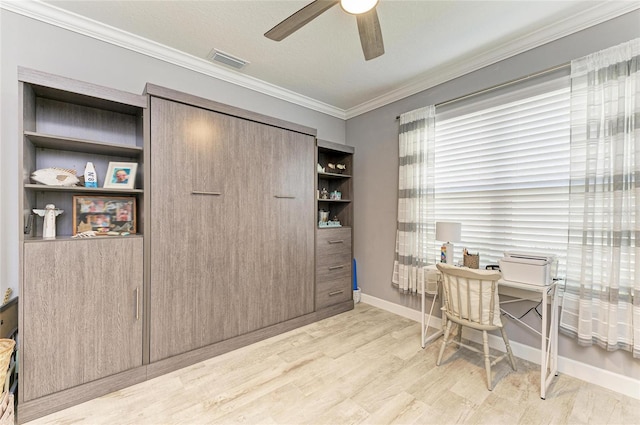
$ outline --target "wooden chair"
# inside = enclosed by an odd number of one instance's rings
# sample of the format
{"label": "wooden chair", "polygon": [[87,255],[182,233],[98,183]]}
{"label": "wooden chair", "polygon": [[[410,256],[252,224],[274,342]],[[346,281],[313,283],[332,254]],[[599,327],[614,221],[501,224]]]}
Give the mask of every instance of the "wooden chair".
{"label": "wooden chair", "polygon": [[[437,264],[438,270],[442,273],[443,303],[442,309],[447,321],[443,341],[436,364],[440,365],[446,345],[454,343],[479,353],[483,353],[475,347],[462,343],[461,336],[463,326],[482,331],[483,341],[483,348],[488,389],[492,391],[491,367],[507,356],[512,368],[516,371],[516,365],[507,336],[500,317],[500,312],[497,281],[501,278],[500,272],[488,270],[478,270],[444,264]],[[488,331],[500,329],[506,348],[506,353],[496,358],[489,354]],[[449,340],[453,324],[458,325],[458,338]],[[495,358],[491,362],[491,357]]]}

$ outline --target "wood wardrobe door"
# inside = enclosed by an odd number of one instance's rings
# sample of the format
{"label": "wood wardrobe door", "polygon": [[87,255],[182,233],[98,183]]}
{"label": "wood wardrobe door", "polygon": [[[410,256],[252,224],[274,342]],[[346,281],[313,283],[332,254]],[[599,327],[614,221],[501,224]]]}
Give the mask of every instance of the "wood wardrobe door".
{"label": "wood wardrobe door", "polygon": [[225,339],[225,324],[233,307],[229,304],[232,276],[227,247],[233,243],[233,232],[229,225],[228,216],[232,210],[235,187],[231,183],[236,177],[229,153],[234,147],[234,118],[199,108],[152,97],[151,104],[151,268],[150,361],[156,361]]}
{"label": "wood wardrobe door", "polygon": [[266,280],[272,284],[270,295],[271,305],[278,307],[264,313],[275,322],[283,321],[314,311],[314,276],[315,268],[314,245],[315,213],[314,209],[315,151],[315,141],[313,137],[289,131],[273,128],[268,134],[268,142],[272,147],[269,159],[271,168],[265,179],[267,183],[268,226],[269,238],[272,242],[269,252],[270,257],[265,268]]}
{"label": "wood wardrobe door", "polygon": [[238,209],[234,217],[236,229],[237,243],[229,248],[232,253],[236,267],[238,284],[234,288],[233,303],[236,309],[239,333],[245,333],[288,320],[312,312],[314,307],[314,177],[314,138],[290,131],[250,122],[244,122],[238,136],[239,149],[237,163],[243,177],[239,188]]}
{"label": "wood wardrobe door", "polygon": [[20,369],[20,380],[24,385],[24,402],[125,371],[142,365],[142,318],[141,311],[143,276],[143,239],[139,237],[109,239],[105,237],[81,240],[34,241],[24,244],[25,263],[31,265],[24,270],[24,311],[25,323],[20,323],[20,335],[24,357]]}

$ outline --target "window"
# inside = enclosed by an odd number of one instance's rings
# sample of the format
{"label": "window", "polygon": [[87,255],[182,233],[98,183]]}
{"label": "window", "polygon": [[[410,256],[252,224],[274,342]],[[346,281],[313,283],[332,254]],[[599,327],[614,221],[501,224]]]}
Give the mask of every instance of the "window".
{"label": "window", "polygon": [[[568,78],[556,76],[548,81],[528,83],[526,87],[508,88],[505,92],[457,103],[455,107],[438,107],[436,118],[435,157],[435,220],[462,221],[462,241],[456,244],[456,259],[460,259],[461,247],[467,247],[472,252],[479,251],[481,264],[495,264],[505,251],[515,251],[557,255],[562,268],[566,264],[569,193],[570,90]],[[435,243],[428,258],[439,258],[439,243]]]}

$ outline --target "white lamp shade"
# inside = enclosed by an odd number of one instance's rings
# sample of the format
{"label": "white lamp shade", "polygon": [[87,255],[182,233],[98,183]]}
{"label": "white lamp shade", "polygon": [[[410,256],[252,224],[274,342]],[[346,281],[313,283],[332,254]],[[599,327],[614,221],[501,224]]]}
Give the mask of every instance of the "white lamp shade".
{"label": "white lamp shade", "polygon": [[436,240],[444,242],[459,242],[461,239],[461,223],[457,222],[436,222]]}
{"label": "white lamp shade", "polygon": [[341,0],[340,2],[342,9],[348,13],[356,15],[361,14],[367,12],[372,9],[378,4],[378,0]]}

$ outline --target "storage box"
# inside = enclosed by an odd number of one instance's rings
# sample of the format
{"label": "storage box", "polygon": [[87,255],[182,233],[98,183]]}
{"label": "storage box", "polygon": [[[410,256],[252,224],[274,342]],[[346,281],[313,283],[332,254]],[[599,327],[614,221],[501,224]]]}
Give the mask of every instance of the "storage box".
{"label": "storage box", "polygon": [[555,277],[557,266],[557,259],[553,256],[543,256],[535,254],[515,253],[505,253],[503,258],[498,260],[504,281],[505,280],[540,286],[550,285]]}

